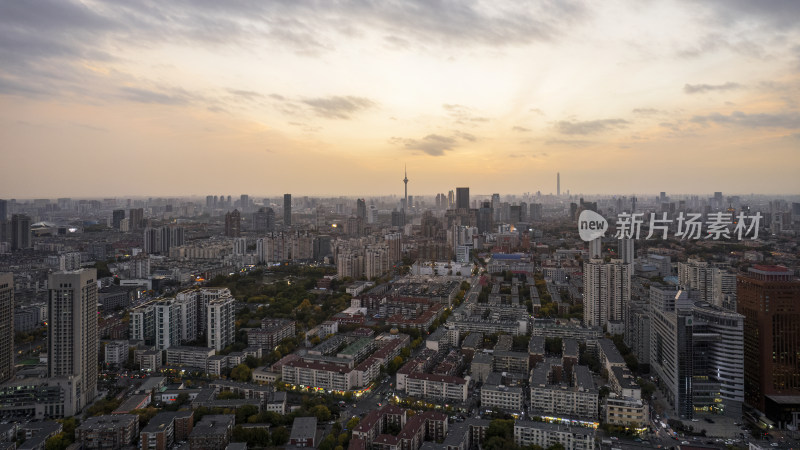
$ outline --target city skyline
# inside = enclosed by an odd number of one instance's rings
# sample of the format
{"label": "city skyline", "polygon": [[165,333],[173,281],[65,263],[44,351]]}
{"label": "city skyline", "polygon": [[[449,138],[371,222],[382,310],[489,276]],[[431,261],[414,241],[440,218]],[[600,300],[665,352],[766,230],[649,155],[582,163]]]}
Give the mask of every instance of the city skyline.
{"label": "city skyline", "polygon": [[[800,190],[796,169],[800,164],[800,28],[800,4],[788,0],[760,4],[744,1],[624,3],[538,2],[534,4],[403,2],[375,5],[355,1],[330,5],[299,1],[226,5],[174,2],[156,5],[64,2],[0,4],[0,106],[0,133],[14,170],[7,170],[0,183],[5,198],[200,195],[207,192],[292,193],[299,195],[356,195],[360,192],[402,196],[399,172],[409,164],[409,195],[443,192],[468,184],[476,195],[498,192],[556,192],[556,172],[562,173],[561,192],[627,195],[644,192],[797,194]],[[89,171],[114,173],[110,183],[99,177],[75,175]]]}

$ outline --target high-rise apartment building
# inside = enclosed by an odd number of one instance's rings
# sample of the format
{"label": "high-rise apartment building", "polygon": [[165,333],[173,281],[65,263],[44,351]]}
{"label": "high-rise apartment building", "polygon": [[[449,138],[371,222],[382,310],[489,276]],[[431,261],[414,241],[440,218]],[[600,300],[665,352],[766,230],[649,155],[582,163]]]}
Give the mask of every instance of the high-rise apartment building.
{"label": "high-rise apartment building", "polygon": [[589,256],[588,254],[589,259],[598,258],[602,258],[602,237],[598,237],[588,242],[587,246],[588,248]]}
{"label": "high-rise apartment building", "polygon": [[260,233],[270,232],[275,230],[275,214],[273,209],[268,207],[263,207],[253,214],[253,231]]}
{"label": "high-rise apartment building", "polygon": [[168,254],[171,248],[180,246],[185,243],[185,230],[183,227],[167,226],[154,228],[148,227],[143,230],[143,243],[144,251],[149,254]]}
{"label": "high-rise apartment building", "polygon": [[207,347],[213,348],[219,352],[229,345],[233,344],[235,336],[234,322],[235,318],[234,299],[228,296],[214,299],[209,302],[207,308]]}
{"label": "high-rise apartment building", "polygon": [[11,236],[11,250],[18,250],[27,249],[32,247],[31,238],[31,218],[24,214],[13,214],[11,220],[11,224],[10,228]]}
{"label": "high-rise apartment building", "polygon": [[143,208],[135,208],[129,210],[129,226],[131,230],[138,230],[144,228],[144,213]]}
{"label": "high-rise apartment building", "polygon": [[608,263],[596,258],[584,263],[584,297],[583,301],[584,323],[588,326],[596,326],[603,327],[611,321],[626,323],[627,305],[630,300],[631,288],[631,277],[633,270],[632,264],[623,263],[622,260],[616,259]]}
{"label": "high-rise apartment building", "polygon": [[284,194],[283,211],[284,227],[291,227],[292,223],[292,198],[291,194]]}
{"label": "high-rise apartment building", "polygon": [[125,218],[125,210],[123,209],[117,209],[112,211],[112,227],[117,230],[119,230],[121,221]]}
{"label": "high-rise apartment building", "polygon": [[491,206],[493,217],[494,223],[499,223],[501,219],[500,215],[501,213],[501,206],[500,197],[499,193],[494,193],[491,197]]}
{"label": "high-rise apartment building", "polygon": [[628,263],[633,264],[635,259],[634,239],[625,238],[618,240],[618,245],[619,257],[622,259],[623,263]]}
{"label": "high-rise apartment building", "polygon": [[693,291],[697,291],[698,299],[704,301],[711,303],[717,306],[721,306],[726,295],[736,295],[736,276],[724,267],[718,267],[697,259],[690,259],[685,263],[682,262],[678,263],[678,270],[679,284],[683,287]]}
{"label": "high-rise apartment building", "polygon": [[[744,332],[745,346],[744,351],[745,393],[746,403],[774,417],[773,410],[782,410],[781,403],[794,403],[795,407],[799,406],[797,399],[800,394],[800,303],[800,281],[794,277],[793,271],[783,266],[755,265],[746,274],[737,276],[737,311],[744,316]],[[789,422],[784,416],[780,421]]]}
{"label": "high-rise apartment building", "polygon": [[164,350],[173,346],[180,344],[180,311],[173,299],[166,299],[155,302],[153,314],[155,322],[155,341],[154,343],[156,350]]}
{"label": "high-rise apartment building", "polygon": [[356,212],[356,217],[363,219],[365,222],[367,218],[367,212],[366,203],[364,199],[357,199]]}
{"label": "high-rise apartment building", "polygon": [[456,209],[470,209],[470,204],[469,187],[456,187]]}
{"label": "high-rise apartment building", "polygon": [[224,232],[225,236],[232,237],[239,237],[241,234],[241,216],[240,212],[236,208],[233,211],[226,213],[225,217]]}
{"label": "high-rise apartment building", "polygon": [[538,203],[532,203],[529,207],[529,217],[531,222],[541,221],[543,218],[543,209],[542,204]]}
{"label": "high-rise apartment building", "polygon": [[0,383],[4,382],[12,377],[14,373],[15,364],[14,353],[14,285],[12,273],[0,273]]}
{"label": "high-rise apartment building", "polygon": [[96,394],[98,351],[97,318],[97,276],[96,269],[84,269],[76,271],[51,273],[48,278],[48,315],[49,319],[48,332],[48,377],[64,377],[71,378],[75,391],[75,410],[80,411],[94,400]]}

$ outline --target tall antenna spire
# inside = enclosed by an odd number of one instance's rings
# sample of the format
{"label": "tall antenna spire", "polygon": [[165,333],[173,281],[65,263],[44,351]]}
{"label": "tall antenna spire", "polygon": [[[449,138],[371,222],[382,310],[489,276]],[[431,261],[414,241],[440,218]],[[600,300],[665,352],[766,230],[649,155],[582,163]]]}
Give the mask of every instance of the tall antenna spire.
{"label": "tall antenna spire", "polygon": [[404,180],[403,178],[404,186],[404,205],[402,213],[403,215],[403,225],[405,225],[405,221],[406,217],[405,218],[406,209],[409,209],[408,200],[407,186],[409,179],[408,181],[407,174],[407,165],[404,164]]}

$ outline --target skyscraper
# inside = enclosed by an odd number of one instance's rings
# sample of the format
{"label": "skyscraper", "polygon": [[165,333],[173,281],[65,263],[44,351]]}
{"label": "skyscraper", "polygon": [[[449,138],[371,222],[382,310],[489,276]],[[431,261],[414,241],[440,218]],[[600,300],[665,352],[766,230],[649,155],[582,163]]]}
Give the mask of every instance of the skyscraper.
{"label": "skyscraper", "polygon": [[363,219],[366,221],[367,217],[367,212],[366,203],[364,199],[357,199],[356,212],[356,217]]}
{"label": "skyscraper", "polygon": [[168,254],[170,248],[184,245],[185,239],[185,231],[184,227],[167,226],[154,228],[146,227],[143,232],[143,248],[146,254]]}
{"label": "skyscraper", "polygon": [[625,239],[619,239],[618,244],[619,248],[618,249],[619,256],[624,263],[634,263],[635,255],[634,240],[627,238]]}
{"label": "skyscraper", "polygon": [[238,210],[235,209],[234,211],[226,213],[225,218],[225,223],[224,230],[225,236],[232,237],[239,237],[241,234],[241,215]]}
{"label": "skyscraper", "polygon": [[557,172],[557,196],[560,197],[560,172]]}
{"label": "skyscraper", "polygon": [[7,209],[7,200],[0,199],[0,242],[8,242],[8,234]]}
{"label": "skyscraper", "polygon": [[794,397],[795,407],[800,393],[800,340],[800,281],[794,278],[792,270],[782,266],[756,265],[749,269],[747,274],[737,276],[737,311],[744,316],[744,366],[746,403],[774,417],[771,412],[780,409],[787,399]]}
{"label": "skyscraper", "polygon": [[675,291],[670,288],[651,286],[651,304],[650,357],[651,370],[657,375],[667,401],[671,404],[676,415],[688,420],[698,413],[724,414],[734,418],[741,417],[744,385],[742,356],[743,352],[743,317],[739,314],[715,307],[705,302],[692,302],[687,291]]}
{"label": "skyscraper", "polygon": [[613,260],[609,263],[605,263],[602,259],[592,259],[584,263],[583,279],[584,283],[584,297],[583,301],[584,323],[588,326],[605,326],[609,321],[626,323],[627,306],[630,300],[631,286],[632,264],[627,264],[618,259]]}
{"label": "skyscraper", "polygon": [[14,286],[12,273],[0,273],[0,383],[4,382],[12,377],[14,373],[15,362],[14,355]]}
{"label": "skyscraper", "polygon": [[13,214],[11,221],[11,250],[18,250],[31,248],[31,220],[29,216],[22,214]]}
{"label": "skyscraper", "polygon": [[284,222],[284,227],[291,227],[292,223],[292,198],[291,194],[284,194],[283,210]]}
{"label": "skyscraper", "polygon": [[263,233],[275,230],[275,214],[272,208],[267,207],[263,207],[253,214],[253,230],[258,233]]}
{"label": "skyscraper", "polygon": [[235,318],[234,304],[234,300],[230,295],[210,300],[207,307],[207,346],[219,352],[229,345],[233,344],[235,336],[234,322]]}
{"label": "skyscraper", "polygon": [[143,212],[143,208],[135,208],[129,210],[129,218],[130,222],[129,225],[131,230],[135,230],[142,229],[144,226],[143,222],[144,220]]}
{"label": "skyscraper", "polygon": [[75,388],[75,410],[80,411],[93,400],[96,394],[98,350],[97,321],[97,269],[83,269],[78,271],[58,272],[49,275],[48,315],[49,319],[48,334],[48,377],[71,377]]}
{"label": "skyscraper", "polygon": [[456,209],[470,209],[469,187],[456,187]]}
{"label": "skyscraper", "polygon": [[501,208],[500,199],[499,193],[493,193],[491,199],[492,218],[495,223],[499,223],[501,218],[500,216],[501,212]]}
{"label": "skyscraper", "polygon": [[117,209],[112,211],[112,227],[117,230],[121,229],[120,228],[120,223],[125,217],[125,210],[121,209]]}
{"label": "skyscraper", "polygon": [[598,258],[602,258],[602,236],[594,239],[588,243],[589,255],[589,259]]}

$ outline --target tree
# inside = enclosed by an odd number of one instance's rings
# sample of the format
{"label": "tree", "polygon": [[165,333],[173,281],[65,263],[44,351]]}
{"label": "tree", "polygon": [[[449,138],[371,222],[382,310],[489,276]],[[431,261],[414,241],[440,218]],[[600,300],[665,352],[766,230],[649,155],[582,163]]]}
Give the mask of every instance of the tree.
{"label": "tree", "polygon": [[324,405],[318,405],[311,408],[310,412],[315,416],[316,416],[319,421],[324,422],[330,420],[331,414],[330,410]]}
{"label": "tree", "polygon": [[69,441],[63,432],[47,439],[45,446],[45,450],[64,450],[73,443],[70,440]]}
{"label": "tree", "polygon": [[233,391],[227,390],[228,391],[223,391],[218,394],[217,397],[218,400],[243,399],[244,397],[243,393],[237,393]]}
{"label": "tree", "polygon": [[337,441],[333,434],[331,433],[326,436],[320,444],[319,446],[319,450],[334,450]]}
{"label": "tree", "polygon": [[248,365],[243,363],[238,365],[232,369],[231,374],[231,378],[238,381],[245,382],[250,380],[252,374],[252,370]]}
{"label": "tree", "polygon": [[509,440],[513,440],[514,420],[493,419],[490,423],[488,428],[486,434],[487,439],[493,436],[497,436],[501,438]]}
{"label": "tree", "polygon": [[353,417],[347,422],[346,427],[349,431],[353,429],[358,425],[360,421],[360,417]]}
{"label": "tree", "polygon": [[250,368],[254,368],[258,367],[259,363],[259,359],[252,355],[248,355],[245,360],[245,364]]}
{"label": "tree", "polygon": [[272,445],[279,446],[285,444],[289,439],[290,434],[285,426],[280,426],[273,430],[271,437]]}
{"label": "tree", "polygon": [[139,421],[140,429],[145,427],[150,420],[160,411],[153,407],[147,407],[147,408],[135,410],[132,411],[133,414],[137,414],[139,417]]}
{"label": "tree", "polygon": [[239,424],[245,423],[249,421],[249,417],[258,415],[258,407],[251,405],[245,405],[240,407],[236,411],[236,423]]}

